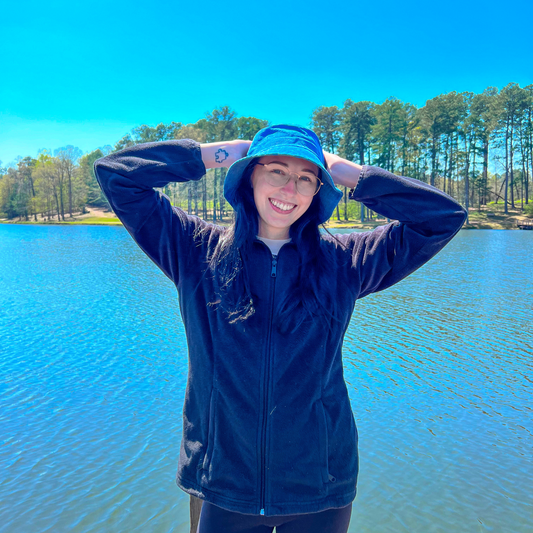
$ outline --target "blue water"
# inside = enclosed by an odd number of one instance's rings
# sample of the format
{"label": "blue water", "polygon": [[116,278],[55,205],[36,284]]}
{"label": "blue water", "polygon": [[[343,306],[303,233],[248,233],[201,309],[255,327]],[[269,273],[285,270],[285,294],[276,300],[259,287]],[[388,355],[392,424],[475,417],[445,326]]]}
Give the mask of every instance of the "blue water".
{"label": "blue water", "polygon": [[[188,498],[174,484],[181,432],[181,414],[187,370],[186,344],[173,285],[138,249],[122,227],[0,226],[0,531],[12,533],[63,532],[188,532]],[[361,474],[349,532],[375,533],[394,532],[531,532],[533,520],[533,429],[532,374],[533,338],[533,231],[462,231],[438,257],[397,286],[359,301],[346,337],[345,350],[346,377],[360,436]]]}

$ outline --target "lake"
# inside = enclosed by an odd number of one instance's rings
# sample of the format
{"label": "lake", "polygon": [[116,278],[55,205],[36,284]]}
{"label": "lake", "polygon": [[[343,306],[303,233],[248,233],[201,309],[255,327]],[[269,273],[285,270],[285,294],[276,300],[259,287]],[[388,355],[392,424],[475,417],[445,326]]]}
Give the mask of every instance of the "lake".
{"label": "lake", "polygon": [[[181,433],[181,416],[187,373],[187,349],[174,286],[139,250],[122,227],[0,225],[0,531],[11,533],[161,532],[188,533],[189,497],[174,485]],[[361,468],[350,533],[507,532],[532,532],[533,514],[533,395],[533,231],[463,230],[435,259],[395,287],[358,301],[346,338],[344,352],[345,374],[360,438]]]}

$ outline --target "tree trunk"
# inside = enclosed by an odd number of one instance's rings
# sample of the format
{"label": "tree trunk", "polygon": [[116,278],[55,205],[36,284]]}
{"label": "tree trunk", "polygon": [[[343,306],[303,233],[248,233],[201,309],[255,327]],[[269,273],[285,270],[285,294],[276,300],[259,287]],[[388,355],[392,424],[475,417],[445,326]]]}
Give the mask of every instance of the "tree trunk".
{"label": "tree trunk", "polygon": [[226,169],[221,167],[220,171],[219,188],[219,198],[220,212],[219,210],[220,215],[219,217],[220,221],[222,221],[225,208],[224,185],[225,178],[226,174]]}
{"label": "tree trunk", "polygon": [[508,194],[508,187],[509,153],[508,149],[509,129],[509,124],[508,120],[506,125],[505,142],[505,169],[504,192],[504,214],[508,214],[507,202]]}
{"label": "tree trunk", "polygon": [[524,133],[525,132],[521,131],[520,136],[520,148],[522,164],[522,169],[521,192],[520,196],[521,198],[521,208],[523,211],[524,205],[524,189],[525,183],[527,179],[527,170],[528,166],[527,155],[527,147],[525,147],[524,138]]}
{"label": "tree trunk", "polygon": [[361,129],[359,127],[358,132],[358,144],[359,160],[359,164],[364,166],[365,162],[365,156],[364,152],[365,150],[365,146],[364,139],[362,135]]}
{"label": "tree trunk", "polygon": [[521,190],[520,198],[521,204],[521,209],[523,212],[524,206],[524,183],[526,175],[526,168],[524,159],[522,159],[522,171]]}
{"label": "tree trunk", "polygon": [[446,183],[448,172],[448,139],[446,139],[444,151],[444,165],[443,186],[442,188],[443,192],[446,192]]}
{"label": "tree trunk", "polygon": [[436,161],[437,157],[436,148],[436,140],[434,136],[433,135],[432,144],[432,149],[431,153],[432,163],[432,170],[431,174],[430,183],[433,187],[435,185],[436,171]]}
{"label": "tree trunk", "polygon": [[198,207],[199,200],[198,195],[199,197],[198,190],[198,182],[194,180],[193,185],[193,189],[194,209],[194,213],[197,217],[199,214],[199,205]]}
{"label": "tree trunk", "polygon": [[63,222],[65,219],[64,209],[63,192],[63,184],[61,184],[60,187],[60,195],[59,193],[60,199],[61,217]]}
{"label": "tree trunk", "polygon": [[406,176],[407,172],[407,143],[408,145],[407,138],[407,128],[406,126],[402,141],[402,165],[401,174],[402,176]]}
{"label": "tree trunk", "polygon": [[[529,201],[529,166],[526,166],[526,172],[525,191],[525,204],[527,205]],[[532,173],[533,171],[533,161],[530,160],[530,161],[532,165]]]}
{"label": "tree trunk", "polygon": [[32,198],[31,205],[32,213],[34,217],[34,221],[37,222],[37,213],[36,202],[35,197],[36,197],[33,179],[32,178],[31,172],[30,170],[29,179]]}
{"label": "tree trunk", "polygon": [[[475,141],[474,139],[474,144],[472,152],[472,176],[474,185],[470,189],[470,204],[473,208],[475,205],[475,179],[476,157],[476,150]],[[470,149],[471,144],[471,142],[469,147]]]}
{"label": "tree trunk", "polygon": [[56,205],[58,221],[60,221],[60,209],[59,200],[58,196],[57,191],[54,191],[54,196],[56,201]]}
{"label": "tree trunk", "polygon": [[[497,194],[497,198],[500,199],[505,199],[501,197],[501,195],[502,191],[506,183],[505,179],[503,179],[498,193]],[[507,200],[505,200],[503,201],[507,202]],[[496,203],[498,203],[497,201]]]}
{"label": "tree trunk", "polygon": [[216,223],[217,221],[217,199],[218,201],[217,194],[217,183],[218,169],[214,169],[213,191],[213,222]]}
{"label": "tree trunk", "polygon": [[465,199],[465,207],[467,214],[467,218],[466,223],[469,224],[469,147],[467,147],[467,136],[465,133],[465,138],[464,142],[465,146],[465,174],[464,183],[465,191],[464,189]]}
{"label": "tree trunk", "polygon": [[509,142],[510,154],[510,179],[511,201],[511,205],[513,209],[515,208],[514,199],[514,186],[513,188],[514,181],[513,158],[514,151],[513,146],[514,119],[514,114],[511,119],[510,144]]}
{"label": "tree trunk", "polygon": [[71,219],[73,215],[72,211],[73,211],[72,203],[73,205],[72,198],[72,187],[71,172],[69,169],[67,172],[68,178],[69,198],[69,212]]}
{"label": "tree trunk", "polygon": [[[529,161],[531,164],[531,176],[533,179],[533,122],[531,119],[531,106],[529,106],[529,115],[528,119],[529,125]],[[526,204],[530,203],[529,202],[529,172],[528,172],[526,184]]]}
{"label": "tree trunk", "polygon": [[344,188],[344,217],[345,221],[348,221],[348,190],[345,186]]}
{"label": "tree trunk", "polygon": [[[452,135],[451,151],[450,162],[450,175],[449,190],[448,194],[451,196],[454,196],[454,170],[458,184],[459,161],[458,157],[459,151],[459,135],[456,131],[455,140]],[[459,197],[459,186],[457,183],[457,197]]]}
{"label": "tree trunk", "polygon": [[484,205],[488,204],[487,203],[486,193],[489,186],[488,181],[488,165],[489,145],[488,140],[484,138],[483,145],[483,174],[482,178],[484,187],[483,200]]}

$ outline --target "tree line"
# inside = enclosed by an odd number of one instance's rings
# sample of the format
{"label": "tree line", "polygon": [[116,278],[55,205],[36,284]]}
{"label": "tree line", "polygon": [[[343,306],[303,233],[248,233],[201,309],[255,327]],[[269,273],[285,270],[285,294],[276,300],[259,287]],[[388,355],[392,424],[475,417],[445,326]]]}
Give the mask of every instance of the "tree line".
{"label": "tree line", "polygon": [[[397,174],[409,176],[438,187],[455,198],[466,207],[481,207],[491,202],[501,204],[505,213],[511,208],[533,212],[529,199],[531,178],[533,172],[533,84],[522,88],[517,83],[511,83],[500,90],[491,86],[479,94],[454,91],[431,98],[420,108],[392,97],[379,104],[372,102],[346,100],[342,106],[320,106],[312,111],[310,126],[318,135],[325,149],[357,163],[376,165]],[[253,117],[240,117],[226,105],[214,110],[195,123],[172,122],[155,126],[140,125],[120,139],[113,147],[107,145],[84,155],[77,147],[67,146],[50,152],[42,151],[36,159],[29,157],[19,158],[14,168],[0,169],[0,217],[25,220],[63,220],[86,210],[86,206],[108,206],[93,173],[93,161],[107,154],[139,143],[187,138],[203,142],[225,141],[237,138],[250,139],[270,122]],[[216,222],[223,220],[231,210],[224,200],[223,188],[226,169],[209,170],[206,178],[198,182],[169,184],[163,191],[173,202],[191,213]],[[361,204],[347,201],[347,190],[334,215],[337,220],[369,219],[376,216]]]}

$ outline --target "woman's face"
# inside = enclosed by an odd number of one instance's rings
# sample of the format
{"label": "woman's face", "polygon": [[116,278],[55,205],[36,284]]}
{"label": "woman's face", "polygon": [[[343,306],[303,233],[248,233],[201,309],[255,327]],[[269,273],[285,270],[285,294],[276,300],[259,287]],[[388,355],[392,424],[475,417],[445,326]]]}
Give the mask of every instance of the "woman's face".
{"label": "woman's face", "polygon": [[[289,238],[289,227],[305,213],[311,204],[314,196],[304,196],[297,191],[295,180],[291,178],[286,185],[276,187],[269,184],[265,178],[266,171],[263,166],[257,165],[252,173],[251,180],[255,204],[259,215],[259,236],[271,239],[284,239]],[[259,159],[259,163],[266,164],[275,162],[287,167],[288,171],[300,174],[310,172],[319,177],[319,170],[317,166],[305,160],[288,156],[266,156]]]}

